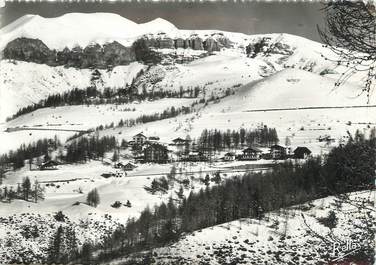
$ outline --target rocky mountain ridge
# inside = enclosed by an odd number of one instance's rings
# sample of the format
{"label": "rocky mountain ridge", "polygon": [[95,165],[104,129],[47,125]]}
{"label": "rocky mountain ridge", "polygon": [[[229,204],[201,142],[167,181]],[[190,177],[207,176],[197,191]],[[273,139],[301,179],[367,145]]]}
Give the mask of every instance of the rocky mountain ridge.
{"label": "rocky mountain ridge", "polygon": [[[84,47],[77,46],[71,49],[66,48],[61,51],[52,50],[42,41],[38,39],[23,38],[17,38],[7,44],[2,53],[4,59],[23,61],[44,64],[51,66],[61,66],[81,68],[98,68],[102,69],[109,68],[120,65],[127,65],[132,62],[139,61],[149,64],[155,64],[161,62],[164,56],[158,49],[190,49],[204,52],[209,52],[218,51],[223,48],[231,48],[231,41],[226,37],[219,34],[214,37],[210,36],[204,40],[198,36],[193,35],[186,39],[180,38],[171,38],[160,32],[156,37],[154,34],[145,35],[138,39],[130,46],[126,47],[116,41],[102,45],[97,43]],[[179,62],[184,62],[184,60],[180,60]]]}

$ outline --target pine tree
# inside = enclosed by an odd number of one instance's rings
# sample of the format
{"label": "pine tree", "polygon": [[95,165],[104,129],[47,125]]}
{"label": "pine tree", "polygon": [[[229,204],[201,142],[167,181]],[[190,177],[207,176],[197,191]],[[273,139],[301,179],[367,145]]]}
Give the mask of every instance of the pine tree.
{"label": "pine tree", "polygon": [[78,248],[77,239],[74,227],[73,227],[70,226],[66,227],[66,237],[65,235],[67,252],[68,259],[69,261],[74,260],[77,258],[78,254]]}
{"label": "pine tree", "polygon": [[81,254],[80,252],[81,260],[82,264],[87,265],[91,265],[92,263],[93,248],[91,243],[90,242],[86,242],[82,245]]}
{"label": "pine tree", "polygon": [[13,187],[10,187],[9,191],[8,192],[8,202],[10,202],[14,199],[16,198],[16,193],[13,189]]}
{"label": "pine tree", "polygon": [[59,263],[61,262],[62,250],[62,244],[64,231],[62,226],[59,226],[50,243],[50,245],[48,251],[48,263]]}
{"label": "pine tree", "polygon": [[4,173],[5,171],[4,166],[0,161],[0,185],[4,184],[3,183]]}
{"label": "pine tree", "polygon": [[28,162],[29,166],[29,170],[31,171],[32,170],[33,158],[29,158]]}
{"label": "pine tree", "polygon": [[8,188],[6,187],[4,187],[3,198],[7,200],[8,198]]}
{"label": "pine tree", "polygon": [[16,190],[17,197],[21,197],[20,198],[23,196],[22,193],[21,184],[19,183],[17,183],[17,192]]}
{"label": "pine tree", "polygon": [[112,160],[113,162],[117,162],[119,160],[119,156],[117,150],[115,150],[113,154]]}
{"label": "pine tree", "polygon": [[28,201],[31,189],[31,183],[29,177],[25,177],[23,180],[22,184],[24,200]]}
{"label": "pine tree", "polygon": [[34,184],[34,188],[32,192],[33,194],[34,202],[37,203],[39,199],[40,200],[44,200],[44,188],[42,188],[40,184],[39,184],[37,180],[36,180]]}
{"label": "pine tree", "polygon": [[92,206],[97,207],[97,206],[100,202],[100,199],[99,194],[96,188],[92,190],[88,193],[87,198],[86,200],[88,205]]}
{"label": "pine tree", "polygon": [[184,151],[185,155],[187,155],[190,153],[191,145],[190,147],[191,143],[191,138],[188,134],[185,139],[185,146]]}

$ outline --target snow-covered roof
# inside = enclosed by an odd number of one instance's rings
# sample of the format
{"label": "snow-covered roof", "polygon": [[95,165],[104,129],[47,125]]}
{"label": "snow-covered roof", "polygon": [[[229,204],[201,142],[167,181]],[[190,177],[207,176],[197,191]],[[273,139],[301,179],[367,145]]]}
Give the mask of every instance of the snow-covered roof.
{"label": "snow-covered roof", "polygon": [[133,138],[137,137],[141,137],[146,138],[146,137],[142,132],[140,133],[139,133],[133,136]]}
{"label": "snow-covered roof", "polygon": [[245,149],[244,148],[243,153],[250,152],[254,152],[259,153],[257,152],[261,153],[263,151],[255,147],[249,147]]}

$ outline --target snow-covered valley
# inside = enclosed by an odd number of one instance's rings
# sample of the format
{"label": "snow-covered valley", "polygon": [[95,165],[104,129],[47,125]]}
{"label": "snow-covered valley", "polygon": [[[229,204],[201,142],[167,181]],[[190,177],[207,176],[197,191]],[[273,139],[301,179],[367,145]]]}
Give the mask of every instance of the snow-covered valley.
{"label": "snow-covered valley", "polygon": [[[287,161],[298,165],[306,160],[294,157],[293,150],[299,147],[309,148],[311,156],[325,156],[334,148],[347,142],[357,131],[367,136],[372,133],[376,125],[376,99],[374,94],[363,94],[361,83],[366,75],[357,72],[344,85],[337,87],[335,83],[347,69],[326,58],[336,56],[320,43],[288,34],[249,35],[213,30],[180,30],[166,20],[158,19],[140,25],[117,15],[103,13],[85,14],[75,13],[56,18],[45,18],[35,15],[27,15],[0,30],[0,50],[18,38],[39,39],[48,49],[60,52],[66,48],[102,46],[115,41],[128,48],[141,38],[163,40],[191,40],[188,47],[150,47],[151,51],[161,54],[162,60],[156,64],[139,60],[105,69],[98,67],[83,68],[2,58],[0,67],[0,155],[9,155],[22,145],[26,147],[42,139],[58,139],[62,145],[52,148],[49,143],[47,156],[24,157],[24,165],[14,170],[7,162],[0,186],[0,195],[11,189],[18,192],[26,178],[44,189],[44,198],[36,202],[19,198],[0,201],[0,263],[15,262],[44,262],[53,235],[60,225],[74,228],[79,248],[86,242],[100,244],[120,225],[126,225],[129,218],[138,218],[145,207],[153,208],[172,199],[178,202],[181,198],[219,184],[212,180],[206,183],[204,177],[213,178],[219,173],[223,181],[248,172],[267,172],[277,164]],[[315,232],[323,237],[338,237],[342,242],[358,231],[357,244],[365,237],[364,230],[359,231],[351,225],[351,221],[364,222],[364,215],[373,214],[367,208],[355,213],[350,204],[343,203],[337,215],[339,225],[331,230],[318,220],[338,210],[335,197],[326,197],[321,199],[267,213],[264,220],[245,218],[186,234],[170,245],[153,250],[155,264],[323,264],[325,257],[335,259],[340,253],[333,255],[323,248],[313,252],[311,247],[323,242],[311,233]],[[200,161],[187,161],[178,158],[183,152],[194,153],[196,146],[185,147],[192,141],[196,144],[205,129],[222,131],[261,130],[265,128],[276,128],[280,144],[289,148],[288,159],[267,158],[271,145],[255,144],[264,152],[256,160],[238,160],[246,144],[214,152],[213,158]],[[75,143],[90,136],[93,140],[114,137],[117,147],[104,152],[104,157],[92,157],[86,153],[84,161],[67,162],[62,158]],[[61,104],[51,107],[40,107],[11,118],[20,109],[44,102],[49,96],[67,93],[75,89],[83,91],[94,86],[102,95],[89,98],[94,103],[80,104]],[[160,163],[140,161],[139,156],[146,156],[146,148],[155,144],[165,146],[170,160]],[[151,193],[148,189],[155,181],[169,175],[173,171],[176,177],[166,192]],[[100,202],[94,207],[87,204],[88,193],[95,189],[100,194]],[[137,98],[123,102],[120,90],[134,88]],[[363,199],[369,208],[374,191],[351,195]],[[142,134],[147,140],[141,151],[137,149],[137,134]],[[88,30],[93,19],[102,21],[101,26],[93,30]],[[207,47],[212,40],[219,48],[209,52]],[[176,139],[187,139],[183,146],[173,145]],[[127,258],[113,260],[113,264],[126,264]],[[102,97],[109,90],[116,91],[110,99]],[[62,211],[66,221],[57,220],[56,214]],[[58,28],[65,29],[60,35],[50,34]],[[204,42],[201,49],[195,49],[195,41]],[[234,152],[234,160],[226,160],[225,155]],[[51,168],[43,169],[43,164],[55,161]],[[123,165],[135,166],[129,172],[122,169]],[[168,96],[156,96],[158,93],[173,93]],[[258,52],[255,47],[261,43],[265,43]],[[247,53],[247,47],[251,47],[253,53]],[[227,45],[220,46],[225,38]]]}

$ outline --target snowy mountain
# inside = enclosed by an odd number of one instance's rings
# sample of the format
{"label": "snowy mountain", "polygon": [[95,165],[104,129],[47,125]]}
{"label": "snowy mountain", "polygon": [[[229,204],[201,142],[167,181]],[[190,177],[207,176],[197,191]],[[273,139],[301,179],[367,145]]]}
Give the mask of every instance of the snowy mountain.
{"label": "snowy mountain", "polygon": [[[298,126],[276,120],[278,113],[249,113],[245,115],[245,111],[258,109],[333,106],[365,105],[367,101],[366,95],[357,96],[360,90],[359,82],[363,77],[359,74],[350,79],[347,85],[333,90],[335,81],[345,69],[324,58],[333,56],[330,50],[318,43],[301,37],[285,34],[248,35],[214,30],[179,30],[169,22],[162,19],[158,19],[142,24],[138,24],[114,14],[101,13],[87,14],[72,13],[56,18],[44,18],[34,15],[27,15],[0,30],[0,47],[5,47],[14,41],[19,42],[21,53],[11,53],[12,57],[22,55],[20,60],[4,59],[0,61],[0,79],[1,89],[0,122],[16,113],[18,109],[37,103],[52,94],[62,93],[76,88],[83,89],[93,85],[93,75],[99,71],[101,85],[98,89],[108,88],[115,89],[123,88],[133,82],[139,93],[158,91],[189,91],[197,88],[200,92],[197,100],[224,97],[219,104],[210,105],[202,110],[193,127],[182,118],[177,124],[172,123],[163,127],[167,136],[176,131],[182,136],[186,133],[199,134],[203,126],[209,126],[207,119],[215,115],[225,130],[229,126],[241,126],[251,116],[260,122],[274,115],[270,122],[277,126],[283,124],[288,128]],[[86,114],[81,116],[74,116],[75,108],[61,107],[44,111],[45,115],[35,115],[32,119],[24,118],[3,124],[3,128],[19,126],[51,125],[57,122],[56,117],[61,117],[58,123],[69,129],[87,129],[103,124],[103,118],[88,119]],[[128,51],[134,51],[128,46],[141,41],[148,47],[140,54],[148,54],[152,57],[156,56],[161,60],[152,62],[134,58],[123,64],[121,60],[112,60],[120,65],[107,65],[101,59],[105,49],[111,58],[129,57]],[[62,56],[65,65],[53,66],[47,57],[40,56],[39,51],[45,51],[49,54],[52,50],[66,49]],[[83,68],[73,66],[77,61],[71,52],[82,54],[78,62],[83,63],[100,63],[100,65]],[[3,151],[16,148],[25,137],[18,137],[3,147]],[[347,117],[332,109],[329,113],[338,113],[340,117],[328,117],[328,119],[344,119],[345,124],[352,116]],[[34,132],[32,136],[28,135],[26,142],[38,139],[38,135],[44,135],[48,132]],[[165,100],[161,105],[165,108],[176,105],[176,99]],[[154,126],[162,137],[164,133],[156,121],[155,125],[147,124],[150,131]],[[123,133],[122,136],[129,136],[136,130],[145,128],[134,127]],[[26,60],[23,56],[27,51],[39,55]],[[111,119],[115,124],[122,118],[121,114],[114,114]],[[301,126],[307,126],[302,112],[298,115],[302,120]],[[36,39],[42,43],[26,47],[22,45],[33,43]],[[237,121],[236,125],[222,122],[226,120]],[[243,119],[230,118],[240,113]],[[367,111],[372,110],[356,110],[350,114]],[[372,122],[366,114],[364,122]],[[7,140],[12,134],[7,133],[3,135]],[[80,50],[74,50],[75,45],[80,45]],[[67,132],[58,132],[66,138]],[[38,57],[41,61],[33,62]],[[113,40],[121,44],[113,44]],[[55,56],[57,52],[48,55]]]}
{"label": "snowy mountain", "polygon": [[[92,69],[100,68],[104,87],[115,88],[124,87],[137,77],[136,84],[140,90],[145,86],[149,91],[162,90],[170,90],[177,91],[182,87],[186,89],[198,86],[209,96],[223,94],[226,89],[255,81],[287,67],[295,67],[319,73],[332,65],[320,56],[331,53],[318,43],[292,35],[276,34],[248,36],[243,34],[210,30],[197,31],[179,30],[166,20],[158,19],[142,24],[138,24],[117,15],[104,13],[84,14],[73,13],[56,18],[45,18],[35,15],[28,15],[21,18],[0,30],[0,46],[8,60],[3,59],[0,63],[1,102],[0,121],[12,115],[19,109],[38,102],[51,94],[61,93],[76,88],[83,89],[91,85]],[[146,41],[150,50],[157,53],[160,61],[152,65],[142,56],[137,61],[135,48],[127,48],[141,39]],[[245,46],[252,47],[262,39],[267,39],[267,44],[259,54],[252,57],[247,56]],[[56,66],[57,56],[53,49],[64,50],[58,57],[61,62]],[[80,50],[73,50],[77,45],[81,46]],[[108,65],[107,57],[111,59],[111,65]],[[113,41],[126,45],[114,44]],[[99,44],[108,46],[94,46]],[[217,50],[210,53],[210,49]],[[157,54],[150,54],[152,58]]]}
{"label": "snowy mountain", "polygon": [[51,49],[61,50],[66,47],[71,48],[78,46],[85,47],[93,43],[103,44],[107,42],[117,41],[126,46],[130,45],[134,39],[145,34],[150,33],[168,32],[173,33],[177,31],[176,27],[167,21],[162,19],[156,19],[147,23],[142,24],[138,24],[119,15],[107,13],[93,13],[89,14],[81,13],[70,13],[56,18],[45,18],[38,15],[26,15],[18,19],[0,30],[0,50],[3,50],[7,43],[17,38],[22,38],[38,39],[45,43]]}

